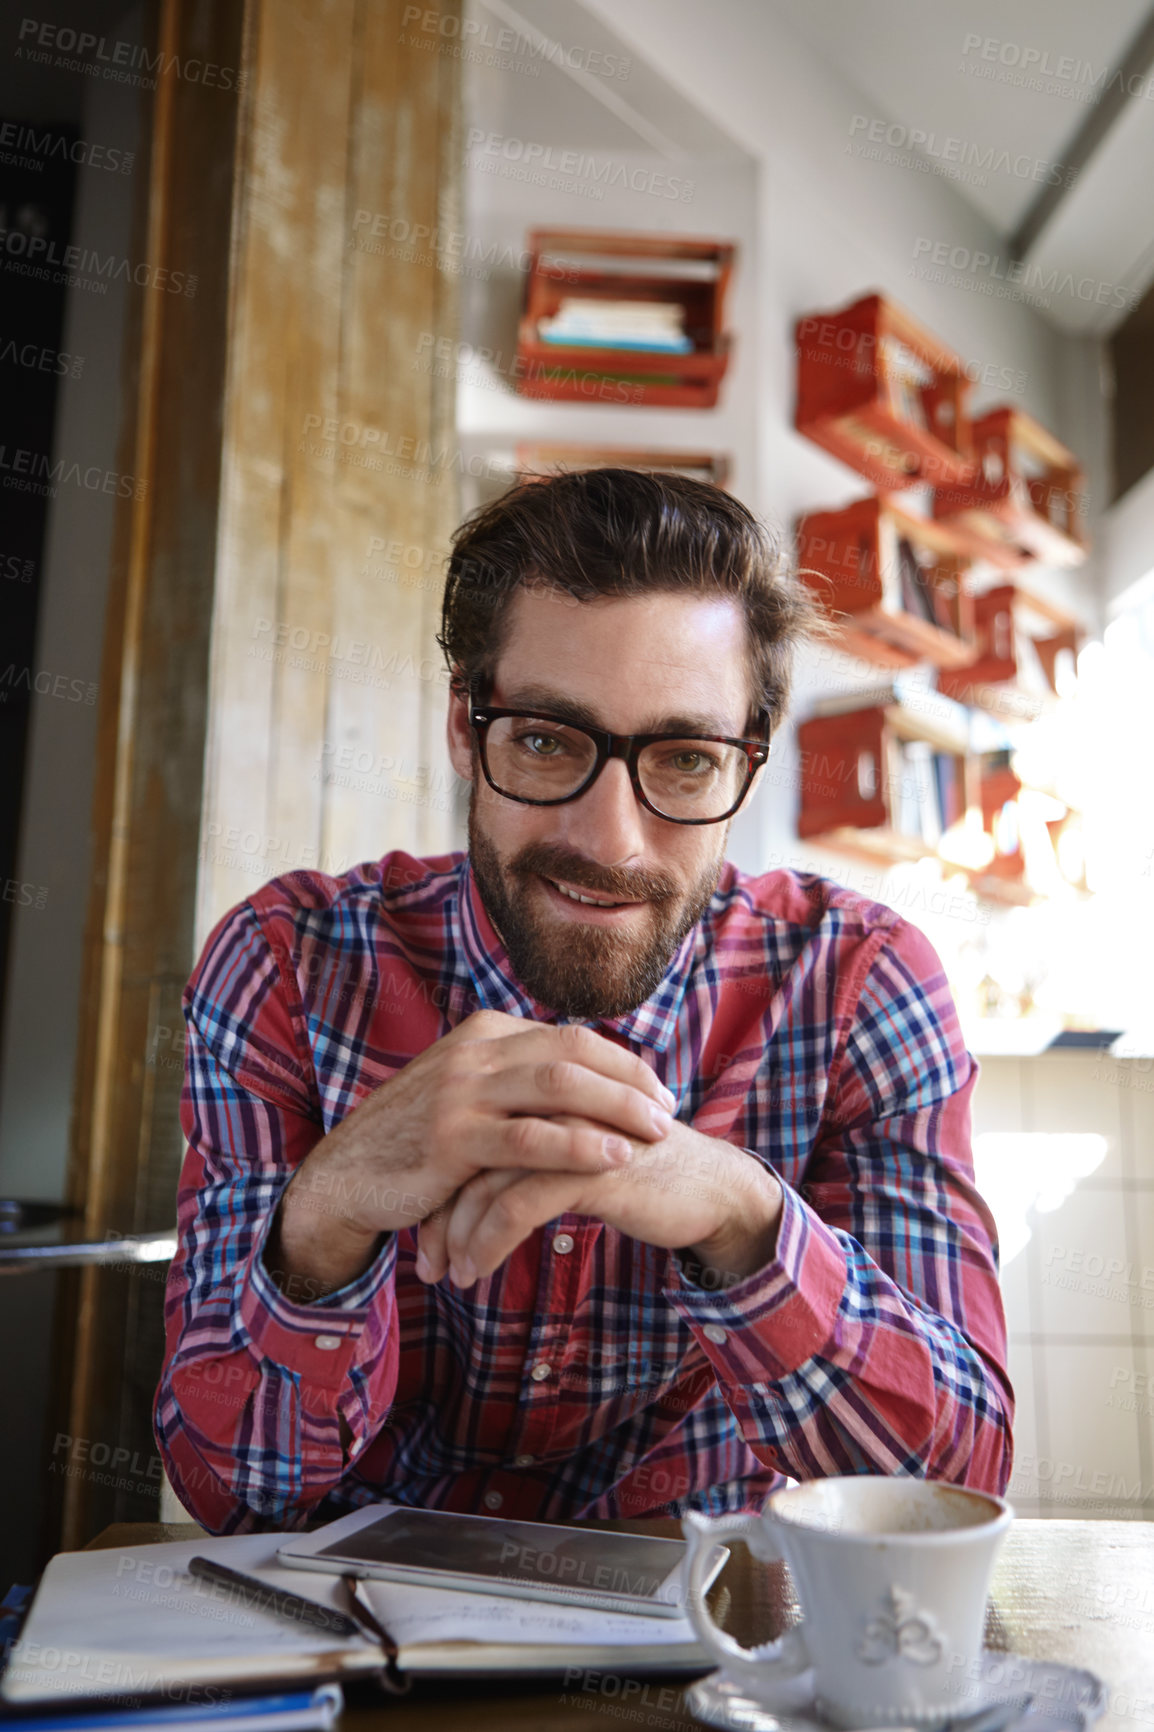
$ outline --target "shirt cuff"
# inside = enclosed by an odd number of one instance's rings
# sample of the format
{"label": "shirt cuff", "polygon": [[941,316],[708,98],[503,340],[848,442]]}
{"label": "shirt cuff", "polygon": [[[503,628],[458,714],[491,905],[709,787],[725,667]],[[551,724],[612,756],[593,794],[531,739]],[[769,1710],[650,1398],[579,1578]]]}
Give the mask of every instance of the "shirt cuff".
{"label": "shirt cuff", "polygon": [[333,1390],[345,1383],[367,1320],[384,1293],[391,1297],[396,1261],[396,1234],[389,1232],[369,1268],[345,1286],[307,1303],[289,1297],[278,1288],[263,1263],[263,1251],[275,1213],[275,1203],[261,1226],[248,1259],[238,1269],[234,1305],[243,1333],[255,1354],[299,1375],[307,1384]]}
{"label": "shirt cuff", "polygon": [[781,1380],[827,1347],[836,1332],[839,1308],[847,1281],[846,1257],[839,1239],[783,1180],[783,1203],[775,1254],[769,1263],[726,1289],[708,1290],[688,1280],[677,1257],[670,1257],[675,1280],[664,1289],[665,1297],[691,1328],[723,1385],[746,1386]]}

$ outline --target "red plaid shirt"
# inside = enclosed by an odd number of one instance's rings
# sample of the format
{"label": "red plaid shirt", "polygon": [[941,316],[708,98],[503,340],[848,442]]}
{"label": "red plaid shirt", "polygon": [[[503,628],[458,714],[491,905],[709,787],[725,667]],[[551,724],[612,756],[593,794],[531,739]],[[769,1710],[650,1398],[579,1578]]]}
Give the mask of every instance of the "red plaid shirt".
{"label": "red plaid shirt", "polygon": [[968,1102],[976,1074],[937,957],[922,935],[893,912],[822,879],[781,872],[751,878],[726,865],[709,910],[679,948],[658,991],[634,1012],[593,1026],[642,1056],[676,1095],[680,1119],[773,1167],[786,1196],[775,1256],[763,1269],[721,1290],[697,1285],[676,1258],[585,1217],[564,1215],[530,1237],[496,1273],[466,1292],[415,1278],[415,1230],[389,1234],[370,1269],[346,1288],[306,1305],[277,1290],[261,1257],[280,1194],[297,1163],[364,1097],[478,1007],[555,1021],[516,981],[461,855],[422,861],[395,853],[334,878],[303,870],[272,881],[223,918],[211,934],[186,992],[186,1078],[181,1119],[189,1144],[179,1192],[179,1246],[167,1287],[168,1354],[156,1404],[157,1434],[171,1480],[194,1517],[216,1532],[298,1524],[377,1500],[537,1519],[756,1508],[783,1478],[866,1472],[936,1477],[1000,1492],[1010,1476],[1012,1409],[992,1218],[972,1185]]}

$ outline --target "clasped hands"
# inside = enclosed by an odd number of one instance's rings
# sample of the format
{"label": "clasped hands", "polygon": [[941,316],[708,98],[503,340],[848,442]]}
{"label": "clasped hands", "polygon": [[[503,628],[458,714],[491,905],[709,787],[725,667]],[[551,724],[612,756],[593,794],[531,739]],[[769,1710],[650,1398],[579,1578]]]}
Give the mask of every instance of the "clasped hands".
{"label": "clasped hands", "polygon": [[449,1278],[463,1288],[494,1272],[536,1228],[566,1212],[589,1216],[653,1246],[689,1251],[701,1265],[738,1280],[772,1258],[782,1200],[781,1185],[761,1163],[724,1140],[707,1137],[671,1117],[673,1098],[643,1061],[587,1027],[543,1025],[492,1011],[476,1012],[371,1093],[309,1154],[284,1194],[279,1215],[280,1259],[289,1271],[313,1272],[335,1282],[352,1278],[371,1258],[382,1232],[418,1224],[417,1274],[427,1283]]}

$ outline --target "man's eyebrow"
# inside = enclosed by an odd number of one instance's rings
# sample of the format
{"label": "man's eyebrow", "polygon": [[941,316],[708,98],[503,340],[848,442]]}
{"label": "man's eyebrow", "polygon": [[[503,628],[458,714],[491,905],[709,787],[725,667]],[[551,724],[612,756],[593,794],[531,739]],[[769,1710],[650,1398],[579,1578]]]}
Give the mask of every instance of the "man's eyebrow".
{"label": "man's eyebrow", "polygon": [[[605,725],[601,717],[589,706],[580,700],[552,691],[546,687],[529,684],[512,688],[503,707],[538,710],[545,716],[603,729]],[[740,737],[740,729],[736,734],[725,719],[717,715],[698,712],[679,712],[665,715],[651,714],[635,732],[640,733],[672,733],[695,737],[718,735],[726,737]]]}

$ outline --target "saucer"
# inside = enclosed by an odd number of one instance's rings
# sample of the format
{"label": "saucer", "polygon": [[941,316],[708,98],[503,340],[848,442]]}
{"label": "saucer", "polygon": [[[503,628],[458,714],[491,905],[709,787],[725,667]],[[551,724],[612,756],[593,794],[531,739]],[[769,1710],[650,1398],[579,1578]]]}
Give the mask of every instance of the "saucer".
{"label": "saucer", "polygon": [[[1055,1663],[986,1649],[974,1670],[962,1673],[956,1681],[956,1716],[960,1717],[1025,1694],[1035,1699],[1029,1710],[1010,1723],[1005,1732],[1083,1732],[1103,1713],[1107,1700],[1103,1683],[1091,1672]],[[776,1706],[748,1696],[745,1685],[729,1678],[721,1669],[695,1682],[685,1692],[686,1709],[700,1722],[738,1732],[832,1732],[828,1722],[820,1718],[814,1704],[810,1671],[782,1681],[775,1693]]]}

